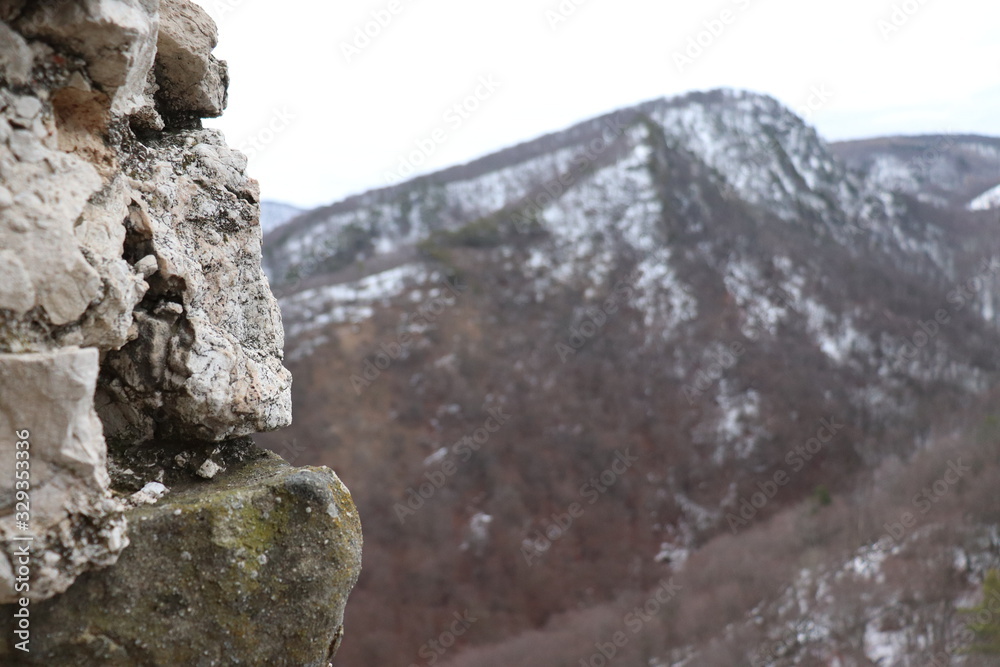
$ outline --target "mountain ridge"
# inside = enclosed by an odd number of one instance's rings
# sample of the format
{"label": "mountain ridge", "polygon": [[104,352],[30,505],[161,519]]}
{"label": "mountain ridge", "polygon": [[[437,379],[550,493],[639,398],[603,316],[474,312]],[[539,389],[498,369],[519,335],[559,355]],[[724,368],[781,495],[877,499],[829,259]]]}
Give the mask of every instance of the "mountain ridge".
{"label": "mountain ridge", "polygon": [[[739,615],[780,599],[778,573],[738,594],[724,572],[700,581],[742,543],[771,554],[759,541],[776,530],[789,568],[813,567],[807,532],[780,527],[812,522],[810,498],[831,494],[833,509],[823,511],[848,553],[868,554],[883,532],[876,513],[861,513],[874,469],[909,484],[892,462],[915,466],[922,450],[943,451],[956,427],[949,414],[984,420],[978,406],[999,376],[1000,249],[991,213],[966,211],[963,191],[946,200],[920,201],[920,191],[885,190],[878,175],[844,161],[805,123],[770,97],[717,90],[644,106],[620,117],[624,131],[597,144],[606,116],[446,171],[452,180],[423,177],[309,213],[265,240],[265,256],[286,324],[286,358],[295,375],[296,422],[290,431],[263,439],[280,453],[289,451],[344,472],[366,523],[366,568],[348,614],[369,627],[400,590],[408,602],[376,634],[344,642],[345,665],[404,662],[456,605],[492,619],[467,635],[472,646],[514,647],[527,636],[551,646],[560,632],[544,630],[573,609],[597,609],[641,593],[672,574],[709,599],[732,597],[732,609],[682,599],[688,621],[662,620],[663,638],[649,641],[631,664],[653,664],[689,650],[702,657]],[[641,457],[641,472],[625,474],[548,546],[539,540],[580,496],[579,484],[604,470],[624,448]],[[458,444],[481,429],[492,408],[513,416],[462,467],[448,468]],[[729,519],[781,471],[790,479],[734,536]],[[789,455],[814,440],[823,423],[844,424],[830,443],[793,466]],[[395,509],[432,480],[444,480],[405,522]],[[774,607],[763,627],[745,629],[748,637],[764,637],[788,615]],[[965,596],[983,568],[976,566],[953,591]],[[525,664],[550,665],[567,654],[542,652]],[[898,556],[879,552],[878,563],[895,563]],[[444,279],[458,280],[465,290],[448,290]],[[799,659],[823,653],[811,643]],[[330,442],[301,450],[297,442]],[[906,633],[907,645],[926,640]]]}

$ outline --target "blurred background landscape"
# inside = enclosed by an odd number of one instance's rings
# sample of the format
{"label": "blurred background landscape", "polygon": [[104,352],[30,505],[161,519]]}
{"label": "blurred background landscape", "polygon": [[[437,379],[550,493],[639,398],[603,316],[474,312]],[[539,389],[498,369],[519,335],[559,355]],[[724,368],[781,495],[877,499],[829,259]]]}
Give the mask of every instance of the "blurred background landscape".
{"label": "blurred background landscape", "polygon": [[[350,603],[338,665],[865,665],[996,665],[981,653],[1000,639],[1000,601],[990,610],[990,572],[1000,567],[1000,394],[1000,128],[997,123],[997,37],[986,34],[990,9],[910,3],[794,8],[788,3],[731,2],[696,10],[568,2],[473,12],[443,2],[328,10],[323,51],[296,54],[309,66],[288,74],[288,90],[258,85],[271,49],[239,59],[263,14],[248,3],[205,4],[221,25],[220,53],[230,60],[234,113],[214,123],[247,154],[263,188],[264,265],[283,312],[286,362],[293,374],[294,425],[257,439],[296,465],[329,465],[352,490],[365,530],[364,570]],[[305,95],[292,91],[299,76],[324,78]]]}

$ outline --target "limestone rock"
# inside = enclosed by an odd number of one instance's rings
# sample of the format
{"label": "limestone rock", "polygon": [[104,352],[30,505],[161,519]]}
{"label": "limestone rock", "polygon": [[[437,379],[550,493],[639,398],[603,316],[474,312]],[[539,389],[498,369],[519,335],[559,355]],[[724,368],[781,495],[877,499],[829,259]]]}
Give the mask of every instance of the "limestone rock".
{"label": "limestone rock", "polygon": [[49,0],[45,2],[27,3],[24,14],[16,23],[17,30],[25,37],[40,39],[52,46],[84,58],[89,78],[112,99],[111,108],[115,113],[128,113],[144,105],[146,101],[143,96],[147,73],[152,65],[156,49],[158,0],[89,0],[82,2],[75,0]]}
{"label": "limestone rock", "polygon": [[256,182],[245,176],[246,158],[225,146],[220,133],[210,130],[172,132],[153,144],[144,182],[138,185],[147,194],[132,203],[128,227],[135,246],[155,257],[158,271],[149,277],[150,291],[135,313],[138,339],[106,357],[104,385],[115,403],[132,406],[127,415],[112,404],[109,414],[102,408],[110,438],[134,440],[156,432],[159,437],[187,437],[213,441],[279,428],[290,423],[290,374],[282,365],[283,332],[278,307],[260,265],[259,195]]}
{"label": "limestone rock", "polygon": [[168,114],[192,115],[199,118],[220,116],[227,105],[228,70],[225,62],[217,60],[211,53],[217,42],[217,27],[209,15],[200,7],[188,0],[161,0],[160,13],[160,26],[157,49],[156,75],[159,88],[158,99]]}
{"label": "limestone rock", "polygon": [[[120,504],[110,499],[102,429],[92,403],[98,372],[98,351],[93,349],[64,348],[58,351],[35,354],[0,354],[0,460],[9,474],[0,477],[0,587],[0,602],[10,602],[22,596],[39,601],[66,590],[80,573],[90,567],[112,565],[127,542]],[[35,536],[31,546],[33,562],[29,593],[16,592],[12,568],[14,550],[20,543],[14,537]],[[16,505],[15,460],[27,462],[29,531],[19,530],[15,513],[26,509]],[[16,449],[18,441],[28,443],[28,448]]]}
{"label": "limestone rock", "polygon": [[[79,319],[92,301],[100,295],[101,277],[86,260],[74,235],[74,223],[80,217],[88,200],[100,187],[100,179],[94,167],[74,156],[51,149],[32,131],[15,129],[9,132],[7,143],[9,150],[0,151],[0,171],[5,189],[16,194],[0,216],[0,247],[18,258],[18,264],[5,269],[25,287],[24,293],[18,296],[8,293],[14,291],[8,282],[0,299],[0,306],[22,316],[35,307],[43,310],[51,324],[61,326]],[[12,103],[0,119],[0,127],[10,127],[5,116],[22,124],[31,123],[26,119],[16,117],[16,106]],[[29,98],[0,93],[15,104]]]}
{"label": "limestone rock", "polygon": [[5,79],[11,83],[20,85],[27,82],[32,68],[33,56],[30,48],[25,40],[4,23],[0,23],[0,78]]}
{"label": "limestone rock", "polygon": [[43,86],[30,93],[17,94],[0,88],[0,246],[4,254],[0,274],[0,352],[42,351],[68,345],[115,349],[131,340],[132,311],[142,298],[147,286],[123,258],[125,234],[124,219],[132,193],[123,177],[115,174],[116,156],[105,140],[110,121],[109,99],[102,93],[89,92],[67,86],[52,93]]}
{"label": "limestone rock", "polygon": [[[168,493],[154,505],[145,504],[128,511],[132,543],[113,567],[85,574],[61,597],[32,607],[32,653],[23,655],[12,648],[12,631],[3,627],[4,642],[0,642],[0,660],[3,664],[99,666],[249,665],[326,666],[340,642],[345,602],[360,572],[362,540],[358,515],[348,491],[333,472],[324,468],[293,469],[274,455],[246,447],[242,462],[236,462],[230,445],[226,470],[210,482],[188,475],[184,480],[167,478]],[[13,616],[0,607],[0,626]]]}
{"label": "limestone rock", "polygon": [[[7,80],[20,81],[44,59],[45,76],[32,78],[30,89],[0,90],[0,352],[46,351],[69,345],[97,348],[111,359],[103,368],[99,404],[107,435],[137,440],[171,434],[214,441],[280,427],[290,422],[290,376],[281,364],[283,340],[279,312],[260,267],[259,197],[257,184],[245,175],[246,158],[225,146],[219,133],[202,130],[155,132],[164,127],[151,98],[188,119],[222,113],[226,79],[210,52],[216,41],[216,26],[201,8],[182,0],[163,1],[161,21],[156,0],[114,0],[83,2],[58,1],[25,5],[13,23],[0,29],[0,65]],[[141,143],[130,131],[130,124],[149,134]],[[55,48],[64,67],[52,69]]]}
{"label": "limestone rock", "polygon": [[[227,68],[210,54],[216,42],[216,26],[200,8],[185,0],[0,0],[0,470],[14,468],[16,429],[30,431],[33,547],[30,599],[47,602],[49,646],[60,655],[45,664],[114,664],[124,650],[132,664],[184,664],[221,664],[234,657],[246,664],[283,664],[276,660],[249,658],[284,646],[280,633],[266,647],[256,645],[276,629],[290,633],[295,614],[275,615],[285,599],[308,599],[309,633],[298,635],[289,665],[325,660],[341,622],[344,601],[357,574],[360,539],[349,497],[331,472],[314,470],[297,473],[269,458],[239,473],[217,442],[286,425],[291,421],[290,374],[282,365],[283,334],[279,311],[261,268],[258,186],[246,173],[246,157],[226,147],[220,133],[199,128],[201,117],[220,115],[226,104]],[[17,496],[12,477],[0,481],[0,603],[14,600]],[[159,451],[155,438],[185,438],[191,451],[152,477],[145,466],[131,470],[120,459],[124,447]],[[111,623],[105,598],[145,619],[129,643]],[[188,620],[167,629],[174,584],[191,603]],[[200,571],[228,584],[225,594],[207,595]],[[136,541],[126,567],[108,570],[128,543],[126,529]],[[161,510],[181,497],[198,506],[193,514]],[[119,479],[135,478],[136,488],[109,490],[109,467]],[[142,598],[155,579],[167,588],[137,607],[130,600]],[[78,661],[70,646],[92,657],[91,663]],[[311,502],[327,501],[308,522]],[[316,586],[311,578],[329,575],[331,581]],[[95,576],[70,588],[84,571]],[[253,610],[252,621],[237,615],[244,608]],[[178,468],[199,485],[176,478]]]}

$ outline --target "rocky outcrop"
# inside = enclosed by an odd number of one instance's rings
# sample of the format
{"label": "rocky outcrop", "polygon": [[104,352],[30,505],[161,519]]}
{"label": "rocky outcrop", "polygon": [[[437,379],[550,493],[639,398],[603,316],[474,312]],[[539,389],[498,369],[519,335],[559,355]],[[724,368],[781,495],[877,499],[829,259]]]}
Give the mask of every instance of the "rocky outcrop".
{"label": "rocky outcrop", "polygon": [[225,101],[226,67],[211,56],[216,28],[204,11],[186,0],[120,1],[103,3],[54,2],[27,5],[4,29],[8,41],[0,133],[10,150],[0,154],[3,180],[0,207],[6,202],[0,236],[4,257],[0,306],[9,314],[0,320],[0,350],[23,352],[77,345],[98,348],[109,357],[102,367],[100,409],[108,436],[132,440],[175,434],[214,440],[277,428],[290,422],[289,374],[281,365],[282,335],[278,311],[260,267],[259,193],[256,183],[245,175],[246,158],[225,146],[219,133],[191,128],[192,119],[221,114]]}
{"label": "rocky outcrop", "polygon": [[136,341],[108,354],[104,367],[103,390],[99,406],[109,437],[130,442],[159,435],[218,440],[286,426],[290,415],[290,376],[281,363],[283,337],[280,315],[260,266],[259,196],[257,184],[245,176],[246,157],[226,146],[218,132],[207,130],[183,130],[160,136],[131,157],[133,196],[128,204],[125,227],[128,235],[125,251],[137,273],[145,274],[149,289],[134,313]]}
{"label": "rocky outcrop", "polygon": [[[258,185],[246,173],[246,157],[227,147],[220,133],[201,128],[201,118],[221,115],[227,103],[228,68],[211,54],[218,34],[210,17],[190,0],[55,0],[43,3],[0,0],[0,467],[10,471],[22,455],[29,463],[27,480],[0,479],[0,603],[45,600],[53,647],[63,652],[45,664],[111,664],[70,659],[67,646],[116,659],[122,655],[145,664],[221,664],[201,657],[211,648],[254,664],[280,664],[248,650],[256,637],[286,629],[275,615],[284,595],[296,594],[315,615],[311,627],[298,627],[303,646],[289,665],[325,661],[359,565],[360,535],[348,493],[329,471],[295,471],[267,458],[244,464],[237,475],[220,459],[241,437],[290,424],[290,375],[282,363],[283,335],[279,311],[261,267]],[[136,645],[125,630],[103,625],[103,610],[121,594],[145,595],[157,580],[165,587],[149,604],[127,604]],[[32,537],[31,591],[15,591],[16,569],[10,556],[27,536]],[[161,452],[183,442],[183,452],[148,467],[124,464],[125,451]],[[163,599],[183,598],[186,621],[169,626]],[[30,493],[31,524],[19,524],[18,491]],[[234,605],[251,610],[254,621],[227,622],[225,612]],[[213,598],[195,571],[229,586]],[[288,522],[321,501],[314,522]],[[168,491],[167,499],[152,507],[135,507]],[[325,582],[307,592],[295,587],[318,578]],[[81,573],[114,565],[78,583]],[[227,580],[228,567],[239,567],[238,577]]]}
{"label": "rocky outcrop", "polygon": [[158,100],[162,109],[172,114],[197,118],[220,116],[227,105],[228,70],[225,62],[217,60],[211,53],[217,42],[216,28],[211,18],[198,6],[189,2],[163,2],[161,6],[159,35],[157,44],[156,79],[160,82]]}

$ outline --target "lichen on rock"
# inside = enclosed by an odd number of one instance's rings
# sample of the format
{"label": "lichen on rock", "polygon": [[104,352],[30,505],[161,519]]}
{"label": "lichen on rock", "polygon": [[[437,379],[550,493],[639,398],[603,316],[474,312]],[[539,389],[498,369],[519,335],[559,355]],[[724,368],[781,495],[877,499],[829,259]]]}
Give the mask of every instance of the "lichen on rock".
{"label": "lichen on rock", "polygon": [[[357,580],[361,556],[360,522],[349,492],[333,472],[324,468],[297,469],[244,441],[229,441],[216,456],[226,467],[210,484],[170,464],[184,444],[160,445],[133,452],[131,468],[154,463],[168,469],[165,481],[169,491],[158,503],[141,505],[128,511],[132,542],[115,567],[86,574],[64,595],[32,608],[35,636],[30,656],[18,656],[9,644],[0,644],[0,663],[16,658],[24,665],[128,666],[141,665],[327,665],[340,642],[346,598]],[[12,617],[0,607],[0,617]]]}

